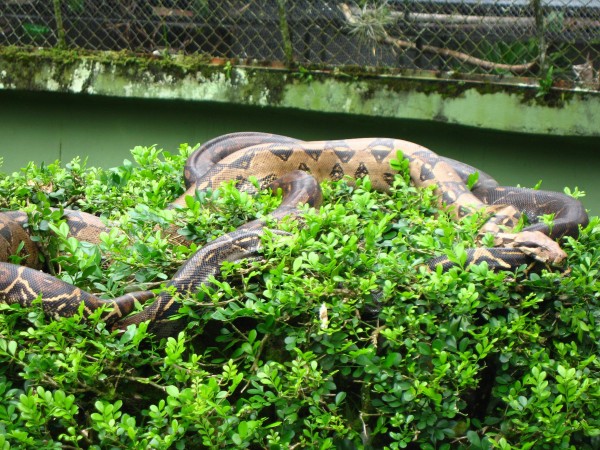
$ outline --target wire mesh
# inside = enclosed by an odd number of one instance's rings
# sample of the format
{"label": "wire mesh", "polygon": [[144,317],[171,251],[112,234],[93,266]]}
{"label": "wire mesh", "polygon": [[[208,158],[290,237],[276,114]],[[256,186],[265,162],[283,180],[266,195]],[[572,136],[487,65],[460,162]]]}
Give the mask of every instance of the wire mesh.
{"label": "wire mesh", "polygon": [[163,53],[203,54],[207,56],[311,66],[369,66],[381,69],[413,69],[473,74],[503,74],[558,78],[596,89],[599,83],[600,23],[600,0],[368,0],[356,1],[304,0],[111,0],[0,0],[0,46],[76,48],[90,50],[127,50],[140,53]]}

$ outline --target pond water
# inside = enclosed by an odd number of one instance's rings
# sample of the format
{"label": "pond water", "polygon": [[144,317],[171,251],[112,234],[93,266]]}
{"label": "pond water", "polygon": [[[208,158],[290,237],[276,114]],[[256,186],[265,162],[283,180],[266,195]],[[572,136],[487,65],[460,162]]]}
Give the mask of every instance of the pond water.
{"label": "pond water", "polygon": [[0,155],[4,160],[1,172],[14,171],[32,161],[38,162],[67,161],[76,156],[88,157],[88,164],[109,167],[122,163],[135,145],[156,146],[175,152],[180,143],[196,144],[225,133],[251,130],[277,133],[307,140],[381,136],[399,138],[419,143],[441,154],[463,161],[491,174],[502,184],[532,187],[541,180],[543,189],[562,191],[565,186],[578,188],[588,193],[583,202],[593,215],[600,215],[600,139],[505,133],[440,123],[353,116],[205,103],[125,99],[89,96],[7,91],[0,91]]}

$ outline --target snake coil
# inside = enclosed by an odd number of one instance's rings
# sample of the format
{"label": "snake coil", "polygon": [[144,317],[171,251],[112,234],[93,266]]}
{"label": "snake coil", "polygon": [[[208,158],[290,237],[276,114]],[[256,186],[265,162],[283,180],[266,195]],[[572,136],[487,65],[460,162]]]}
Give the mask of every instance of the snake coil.
{"label": "snake coil", "polygon": [[[281,188],[283,192],[282,204],[271,214],[276,218],[298,214],[298,206],[304,202],[316,207],[321,201],[320,181],[369,176],[373,187],[384,192],[389,190],[395,175],[390,164],[399,149],[408,160],[411,180],[418,187],[434,186],[440,205],[450,210],[458,218],[476,211],[486,211],[491,217],[480,230],[480,234],[493,233],[496,248],[477,247],[467,251],[467,263],[472,265],[486,260],[492,269],[512,270],[523,264],[537,263],[556,265],[562,263],[567,256],[555,241],[565,236],[578,237],[579,227],[588,224],[588,217],[580,201],[559,193],[501,186],[489,175],[461,162],[439,156],[430,150],[412,142],[383,138],[355,139],[306,142],[287,137],[263,133],[249,132],[224,135],[209,141],[192,153],[186,162],[184,175],[187,191],[169,207],[185,206],[185,195],[193,195],[196,190],[216,189],[227,180],[236,180],[240,189],[250,191],[255,189],[249,176],[258,179],[261,187]],[[237,260],[254,255],[260,248],[264,225],[261,221],[251,222],[209,243],[185,262],[150,306],[131,316],[135,300],[142,301],[157,295],[147,291],[130,294],[111,300],[104,300],[40,271],[36,248],[25,230],[27,214],[17,211],[0,212],[0,260],[5,261],[22,246],[29,255],[25,260],[26,267],[0,261],[0,298],[8,303],[17,303],[27,306],[41,295],[44,312],[53,316],[70,316],[78,311],[82,302],[85,317],[102,306],[107,306],[104,318],[109,326],[123,329],[130,325],[150,320],[149,330],[159,336],[175,335],[185,324],[180,320],[171,320],[181,306],[173,296],[194,293],[213,276],[217,275],[223,262]],[[74,237],[94,242],[106,227],[97,217],[77,211],[66,211],[66,218]],[[525,214],[531,224],[518,233],[505,232],[516,226],[521,214]],[[430,269],[440,264],[445,271],[453,265],[445,256],[428,261]],[[471,191],[467,186],[467,178],[477,171],[480,177]],[[539,220],[541,215],[554,214],[553,227]]]}

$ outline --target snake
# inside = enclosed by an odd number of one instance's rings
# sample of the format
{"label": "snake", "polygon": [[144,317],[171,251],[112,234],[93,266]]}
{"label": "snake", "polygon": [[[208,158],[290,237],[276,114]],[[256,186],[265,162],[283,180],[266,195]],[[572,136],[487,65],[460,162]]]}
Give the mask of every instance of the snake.
{"label": "snake", "polygon": [[[261,132],[238,132],[217,137],[197,148],[186,160],[183,177],[187,191],[170,204],[169,208],[184,208],[186,196],[210,189],[216,190],[225,182],[235,181],[238,189],[252,193],[265,188],[282,191],[282,203],[270,214],[275,220],[299,215],[301,205],[318,206],[322,199],[320,183],[325,180],[354,180],[368,176],[375,191],[390,192],[396,175],[391,163],[400,154],[407,159],[411,182],[417,187],[433,189],[440,207],[448,211],[456,220],[474,213],[483,213],[489,217],[479,230],[479,237],[492,233],[495,247],[478,246],[467,250],[467,265],[485,262],[494,270],[514,270],[523,265],[561,266],[567,256],[558,243],[566,236],[578,237],[580,228],[585,227],[590,219],[580,201],[561,193],[501,185],[488,174],[462,162],[442,156],[416,143],[392,138],[368,138],[310,141]],[[103,307],[103,319],[110,328],[119,330],[148,321],[148,331],[158,337],[174,336],[185,327],[185,320],[178,315],[183,297],[194,294],[218,274],[224,262],[254,257],[260,252],[266,227],[265,220],[254,220],[208,243],[188,259],[159,292],[139,291],[112,299],[102,299],[41,271],[35,247],[27,232],[27,215],[20,211],[0,212],[0,260],[5,261],[20,250],[26,254],[19,265],[0,261],[0,300],[28,306],[41,297],[43,311],[53,317],[68,317],[80,312],[86,317]],[[79,211],[65,211],[65,218],[74,237],[91,242],[97,241],[99,233],[108,229],[98,217]],[[430,270],[448,270],[456,264],[444,255],[425,262]],[[152,298],[153,303],[132,314],[136,304]],[[524,214],[529,224],[514,233]],[[473,187],[467,186],[473,174],[479,175]],[[553,223],[541,219],[552,214]]]}

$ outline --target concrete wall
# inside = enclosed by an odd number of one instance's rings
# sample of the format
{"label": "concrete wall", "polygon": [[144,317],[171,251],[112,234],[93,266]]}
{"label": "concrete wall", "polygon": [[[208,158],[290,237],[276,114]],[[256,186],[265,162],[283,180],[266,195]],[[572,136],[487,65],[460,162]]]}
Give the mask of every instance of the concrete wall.
{"label": "concrete wall", "polygon": [[482,77],[470,80],[455,80],[430,73],[405,72],[373,75],[363,70],[289,70],[281,68],[244,66],[221,60],[161,55],[154,58],[138,57],[126,54],[83,54],[69,51],[43,50],[28,52],[22,50],[0,49],[0,89],[59,92],[135,98],[172,99],[287,108],[309,111],[344,113],[389,118],[429,120],[504,131],[570,136],[600,136],[600,93],[586,90],[544,89],[529,79],[511,79],[510,84],[501,77]]}

